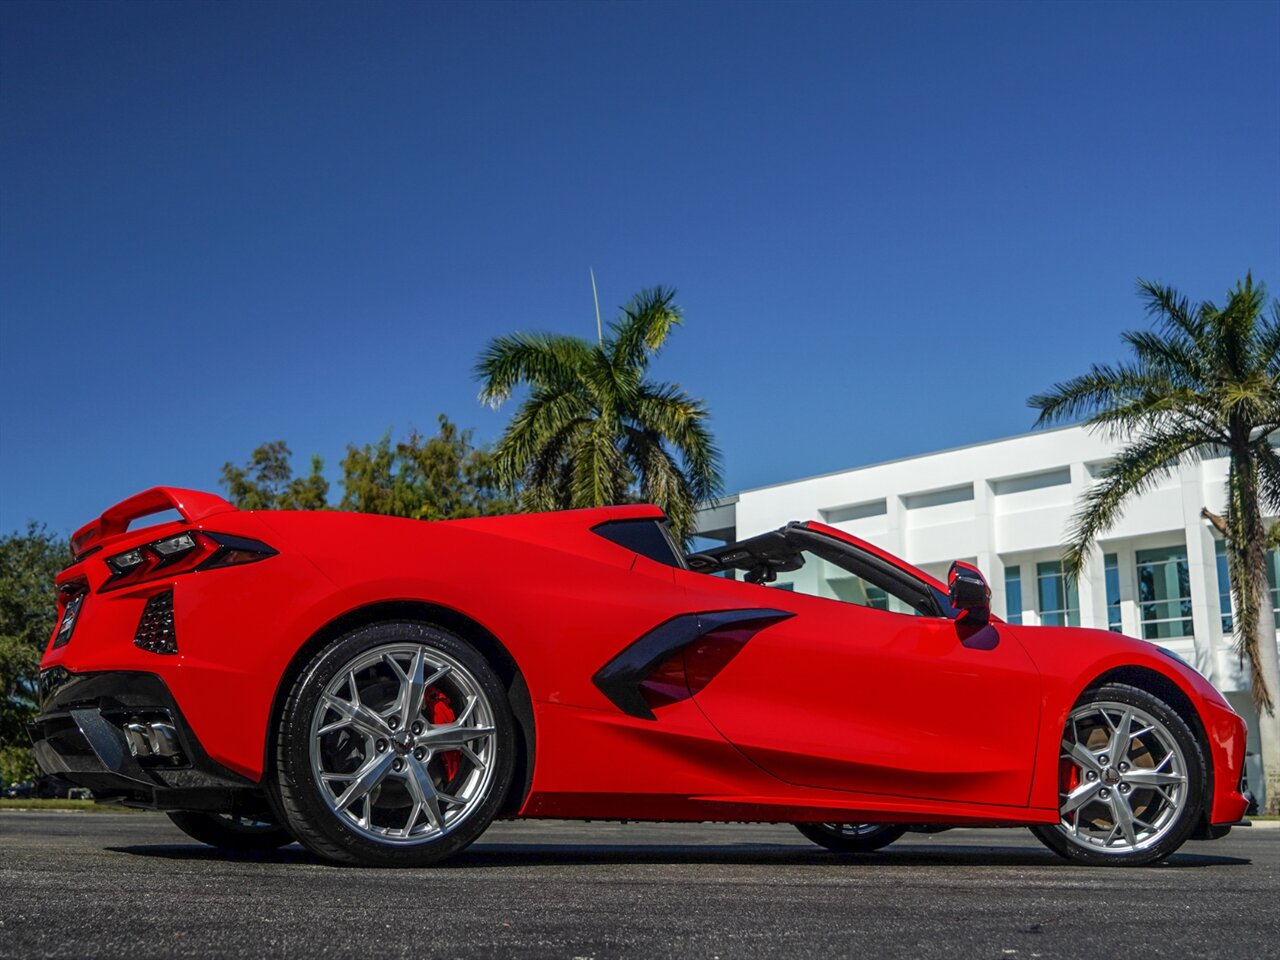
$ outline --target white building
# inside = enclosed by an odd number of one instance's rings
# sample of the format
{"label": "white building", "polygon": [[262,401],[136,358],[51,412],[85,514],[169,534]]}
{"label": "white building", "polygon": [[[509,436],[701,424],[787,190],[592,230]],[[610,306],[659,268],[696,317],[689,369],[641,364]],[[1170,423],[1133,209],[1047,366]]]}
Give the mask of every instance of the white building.
{"label": "white building", "polygon": [[[1127,506],[1123,519],[1099,542],[1077,585],[1063,578],[1060,559],[1067,529],[1083,495],[1117,446],[1079,426],[1049,430],[742,491],[700,512],[699,534],[727,542],[775,529],[793,520],[818,519],[876,544],[943,580],[953,559],[974,561],[991,582],[993,611],[1012,622],[1108,628],[1163,645],[1195,665],[1250,722],[1248,779],[1261,783],[1256,751],[1256,716],[1248,690],[1248,673],[1234,652],[1231,631],[1232,604],[1221,540],[1201,514],[1202,507],[1223,513],[1227,464],[1224,457],[1187,465]],[[778,585],[839,599],[842,584],[814,565],[780,578]],[[1280,557],[1273,550],[1268,567],[1278,611]]]}

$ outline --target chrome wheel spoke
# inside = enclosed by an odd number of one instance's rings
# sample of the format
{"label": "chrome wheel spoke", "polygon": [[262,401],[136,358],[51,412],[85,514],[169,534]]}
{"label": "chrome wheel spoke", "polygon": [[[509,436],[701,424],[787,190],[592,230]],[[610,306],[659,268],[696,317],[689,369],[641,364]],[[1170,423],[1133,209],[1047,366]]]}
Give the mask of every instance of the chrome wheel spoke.
{"label": "chrome wheel spoke", "polygon": [[403,668],[393,655],[384,655],[383,660],[395,674],[400,683],[400,688],[395,703],[387,712],[388,717],[393,716],[398,717],[400,727],[407,727],[422,709],[426,691],[441,680],[449,673],[451,668],[447,665],[435,669],[427,676],[427,666],[424,654],[420,649],[413,657],[408,672]]}
{"label": "chrome wheel spoke", "polygon": [[[1130,742],[1132,738],[1131,732],[1134,713],[1130,710],[1126,710],[1121,716],[1120,721],[1112,726],[1112,734],[1108,746],[1109,757],[1116,761],[1127,756]],[[1110,723],[1110,716],[1104,711],[1103,716]]]}
{"label": "chrome wheel spoke", "polygon": [[349,726],[372,737],[384,737],[389,735],[391,731],[383,718],[358,700],[359,693],[353,676],[349,681],[353,697],[358,698],[354,702],[342,699],[333,693],[328,692],[322,693],[322,701],[327,708],[339,714],[340,719],[320,728],[319,733],[324,734],[345,726]]}
{"label": "chrome wheel spoke", "polygon": [[412,827],[419,813],[426,813],[431,829],[443,829],[445,825],[444,815],[440,805],[441,799],[424,764],[416,760],[409,763],[409,775],[407,781],[409,791],[415,803],[408,826]]}
{"label": "chrome wheel spoke", "polygon": [[1073,813],[1082,807],[1096,799],[1102,784],[1098,781],[1083,783],[1074,789],[1071,793],[1066,795],[1061,804],[1060,811],[1062,815]]}
{"label": "chrome wheel spoke", "polygon": [[494,731],[493,727],[461,726],[450,724],[438,726],[426,731],[418,738],[418,742],[438,752],[445,751],[460,750],[479,738],[490,736]]}
{"label": "chrome wheel spoke", "polygon": [[1070,743],[1064,740],[1062,745],[1063,749],[1063,756],[1075,762],[1082,770],[1100,774],[1103,769],[1096,755],[1082,744],[1078,742]]}
{"label": "chrome wheel spoke", "polygon": [[469,699],[465,707],[454,720],[444,724],[426,724],[426,728],[417,738],[418,743],[436,752],[469,749],[465,750],[475,762],[480,762],[469,748],[469,744],[482,737],[487,737],[494,732],[494,727],[485,725],[470,725],[469,721],[475,712],[477,698],[473,697]]}
{"label": "chrome wheel spoke", "polygon": [[1125,776],[1126,782],[1134,786],[1149,787],[1160,787],[1176,785],[1184,783],[1186,779],[1184,775],[1169,770],[1173,755],[1168,753],[1163,760],[1154,768],[1135,767],[1128,771]]}
{"label": "chrome wheel spoke", "polygon": [[389,754],[384,754],[371,760],[353,777],[353,781],[335,801],[335,805],[340,809],[345,809],[354,802],[366,797],[371,790],[382,782],[390,770],[395,758]]}
{"label": "chrome wheel spoke", "polygon": [[471,762],[475,768],[483,772],[487,769],[487,763],[472,750],[470,746],[465,744],[458,748],[459,752]]}
{"label": "chrome wheel spoke", "polygon": [[1135,829],[1135,822],[1132,810],[1127,799],[1119,793],[1111,793],[1110,804],[1116,827],[1126,842],[1131,847],[1135,847],[1138,841]]}
{"label": "chrome wheel spoke", "polygon": [[1185,782],[1185,777],[1180,774],[1163,772],[1159,772],[1141,769],[1135,769],[1126,774],[1126,782],[1136,787],[1159,787],[1177,785]]}

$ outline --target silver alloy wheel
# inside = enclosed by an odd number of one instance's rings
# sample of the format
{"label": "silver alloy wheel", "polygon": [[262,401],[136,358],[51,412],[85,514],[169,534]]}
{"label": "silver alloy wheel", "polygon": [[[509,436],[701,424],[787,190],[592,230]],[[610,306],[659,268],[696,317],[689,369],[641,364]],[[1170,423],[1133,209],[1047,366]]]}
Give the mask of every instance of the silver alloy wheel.
{"label": "silver alloy wheel", "polygon": [[1169,833],[1178,822],[1188,799],[1187,763],[1176,739],[1163,723],[1147,711],[1126,703],[1105,701],[1086,704],[1071,712],[1061,744],[1059,796],[1061,817],[1057,828],[1069,842],[1097,853],[1122,855],[1150,849]]}
{"label": "silver alloy wheel", "polygon": [[274,831],[280,829],[280,825],[273,821],[260,819],[255,817],[247,817],[232,813],[221,813],[215,815],[216,819],[232,829],[246,833]]}
{"label": "silver alloy wheel", "polygon": [[820,825],[834,834],[849,837],[869,837],[895,826],[890,824],[870,823],[824,823]]}
{"label": "silver alloy wheel", "polygon": [[[496,730],[494,710],[478,681],[462,663],[438,649],[413,641],[382,645],[363,652],[339,670],[321,693],[312,718],[309,743],[312,772],[327,805],[351,830],[381,843],[414,844],[437,839],[458,827],[484,800],[495,769]],[[448,722],[432,722],[431,706],[442,703],[455,714]]]}

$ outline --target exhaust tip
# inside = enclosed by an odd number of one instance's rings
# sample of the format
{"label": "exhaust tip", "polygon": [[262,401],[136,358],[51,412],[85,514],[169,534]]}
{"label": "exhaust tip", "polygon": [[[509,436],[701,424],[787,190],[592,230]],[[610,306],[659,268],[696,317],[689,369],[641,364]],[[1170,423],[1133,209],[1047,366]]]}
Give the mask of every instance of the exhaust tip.
{"label": "exhaust tip", "polygon": [[122,729],[131,754],[136,758],[156,757],[171,761],[182,759],[182,754],[175,727],[171,723],[157,722],[144,723],[132,722],[124,725]]}

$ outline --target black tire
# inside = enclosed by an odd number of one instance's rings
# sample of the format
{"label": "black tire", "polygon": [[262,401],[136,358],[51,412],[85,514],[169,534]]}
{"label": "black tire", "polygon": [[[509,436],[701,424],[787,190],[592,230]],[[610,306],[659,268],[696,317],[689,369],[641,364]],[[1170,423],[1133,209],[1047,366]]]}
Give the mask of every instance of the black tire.
{"label": "black tire", "polygon": [[897,841],[907,830],[907,826],[895,824],[856,824],[812,823],[808,824],[794,824],[800,833],[810,840],[834,852],[841,853],[871,853]]}
{"label": "black tire", "polygon": [[[1073,709],[1073,713],[1094,704],[1107,703],[1131,706],[1144,711],[1161,724],[1180,752],[1185,777],[1181,807],[1168,818],[1161,835],[1154,835],[1151,844],[1143,848],[1108,850],[1098,847],[1092,848],[1070,838],[1066,829],[1060,824],[1034,826],[1031,832],[1052,851],[1075,863],[1102,866],[1144,866],[1166,859],[1187,841],[1199,821],[1207,793],[1207,773],[1202,746],[1182,716],[1169,704],[1147,691],[1123,683],[1108,683],[1086,691]],[[1142,737],[1134,737],[1129,743],[1142,745]],[[1141,790],[1133,789],[1132,797],[1138,798]],[[1068,730],[1062,734],[1064,739],[1072,736]],[[1073,815],[1078,818],[1088,807]],[[1125,784],[1126,792],[1132,788]]]}
{"label": "black tire", "polygon": [[[484,832],[498,812],[511,783],[516,752],[515,726],[504,686],[490,665],[467,642],[440,627],[418,622],[397,621],[360,627],[332,642],[313,658],[292,686],[281,712],[275,756],[276,802],[292,832],[303,845],[321,857],[340,863],[370,866],[406,867],[432,865],[463,850]],[[441,828],[442,834],[424,839],[382,840],[364,833],[331,806],[311,765],[311,724],[323,691],[345,667],[376,648],[402,644],[421,646],[429,656],[434,651],[461,666],[472,685],[486,699],[493,730],[489,759],[492,771],[456,823]],[[371,790],[365,811],[372,821],[374,794]]]}
{"label": "black tire", "polygon": [[238,854],[268,853],[294,842],[294,838],[286,828],[268,820],[237,817],[232,815],[190,811],[171,811],[166,814],[174,824],[191,838],[229,853]]}

